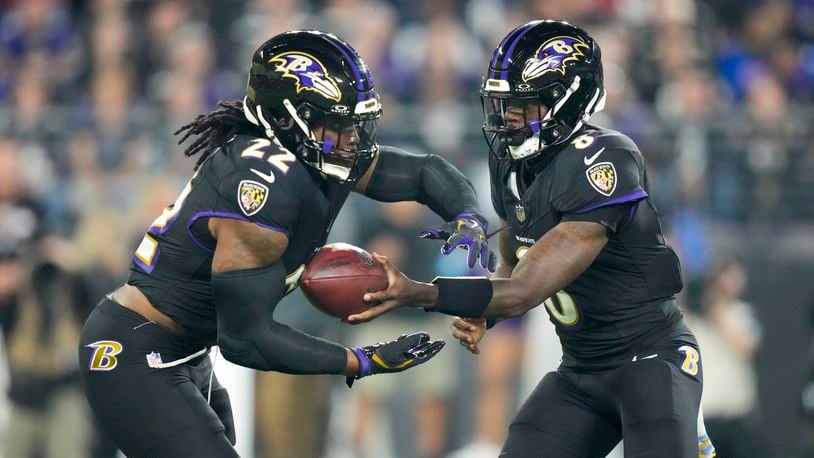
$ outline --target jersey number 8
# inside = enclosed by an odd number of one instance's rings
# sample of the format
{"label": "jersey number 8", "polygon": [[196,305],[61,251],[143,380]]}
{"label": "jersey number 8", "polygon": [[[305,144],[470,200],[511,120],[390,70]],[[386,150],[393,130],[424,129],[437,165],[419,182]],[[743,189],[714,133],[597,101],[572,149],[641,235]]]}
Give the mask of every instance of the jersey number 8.
{"label": "jersey number 8", "polygon": [[554,296],[547,298],[543,303],[550,316],[560,325],[566,327],[573,327],[580,321],[580,315],[577,307],[572,295],[563,290],[557,292]]}

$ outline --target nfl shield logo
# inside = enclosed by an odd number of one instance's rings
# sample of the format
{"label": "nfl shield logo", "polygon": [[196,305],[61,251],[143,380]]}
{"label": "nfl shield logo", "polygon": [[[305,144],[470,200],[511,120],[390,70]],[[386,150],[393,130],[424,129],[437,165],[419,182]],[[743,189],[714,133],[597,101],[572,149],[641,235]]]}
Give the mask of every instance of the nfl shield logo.
{"label": "nfl shield logo", "polygon": [[159,368],[161,364],[163,364],[160,353],[154,352],[154,351],[146,355],[147,363],[148,361],[148,366],[152,368]]}
{"label": "nfl shield logo", "polygon": [[515,211],[516,209],[516,217],[519,222],[524,222],[526,218],[525,210],[523,206],[519,204],[516,204]]}
{"label": "nfl shield logo", "polygon": [[268,193],[268,187],[262,184],[252,180],[244,180],[240,182],[237,196],[239,205],[241,209],[246,216],[251,216],[259,212],[265,203]]}

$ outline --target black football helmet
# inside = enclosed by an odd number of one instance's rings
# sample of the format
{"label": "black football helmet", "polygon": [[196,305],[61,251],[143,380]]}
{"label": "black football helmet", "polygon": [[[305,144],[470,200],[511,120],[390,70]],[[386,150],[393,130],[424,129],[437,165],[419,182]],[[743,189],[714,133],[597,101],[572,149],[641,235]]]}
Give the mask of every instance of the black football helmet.
{"label": "black football helmet", "polygon": [[[565,142],[596,112],[603,108],[605,97],[600,47],[584,30],[562,21],[538,20],[524,24],[510,32],[495,49],[480,89],[484,118],[483,131],[492,152],[502,158],[508,153],[513,161],[534,157],[547,148]],[[506,113],[513,105],[523,117],[522,128],[516,120],[507,121]]]}
{"label": "black football helmet", "polygon": [[[324,177],[344,183],[351,183],[361,177],[370,165],[378,150],[375,139],[377,118],[381,115],[381,106],[369,70],[357,52],[349,45],[334,35],[317,31],[297,31],[281,33],[263,44],[254,53],[244,100],[244,114],[248,121],[265,129],[266,135],[297,155],[305,164],[319,171]],[[326,129],[339,135],[325,135]]]}

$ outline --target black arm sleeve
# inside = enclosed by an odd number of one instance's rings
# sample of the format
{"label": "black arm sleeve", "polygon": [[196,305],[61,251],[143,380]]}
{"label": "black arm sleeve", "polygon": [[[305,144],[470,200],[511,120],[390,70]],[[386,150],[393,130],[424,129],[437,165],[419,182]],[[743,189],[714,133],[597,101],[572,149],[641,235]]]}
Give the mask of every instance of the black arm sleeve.
{"label": "black arm sleeve", "polygon": [[385,202],[407,201],[412,200],[424,204],[446,221],[452,220],[462,212],[478,212],[477,197],[473,186],[461,172],[446,160],[433,154],[422,155],[410,153],[400,149],[382,145],[379,159],[364,194],[373,199]]}
{"label": "black arm sleeve", "polygon": [[217,312],[218,342],[223,356],[233,363],[259,370],[284,372],[294,374],[341,374],[347,361],[346,349],[339,345],[304,333],[273,320],[272,313],[285,291],[285,269],[280,261],[266,267],[212,274],[211,284]]}

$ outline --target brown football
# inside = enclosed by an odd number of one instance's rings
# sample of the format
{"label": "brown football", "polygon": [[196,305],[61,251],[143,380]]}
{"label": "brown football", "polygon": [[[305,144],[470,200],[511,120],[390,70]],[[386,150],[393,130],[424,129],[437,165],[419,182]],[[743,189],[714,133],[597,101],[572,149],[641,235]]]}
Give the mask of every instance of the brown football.
{"label": "brown football", "polygon": [[367,292],[385,290],[388,284],[386,274],[381,265],[377,263],[367,251],[347,243],[332,243],[321,247],[308,264],[300,279],[300,284],[306,297],[317,308],[327,314],[340,318],[363,311],[368,307],[363,301],[363,295]]}

